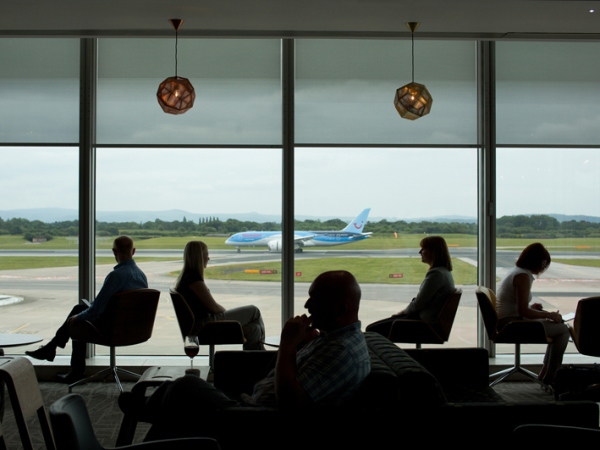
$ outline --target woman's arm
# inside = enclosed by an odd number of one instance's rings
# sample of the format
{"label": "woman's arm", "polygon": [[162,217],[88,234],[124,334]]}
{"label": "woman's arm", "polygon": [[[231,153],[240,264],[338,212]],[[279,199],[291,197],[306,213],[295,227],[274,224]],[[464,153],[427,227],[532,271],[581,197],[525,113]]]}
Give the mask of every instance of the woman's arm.
{"label": "woman's arm", "polygon": [[517,310],[520,317],[531,319],[548,319],[562,324],[562,316],[557,312],[552,312],[535,309],[529,306],[529,299],[531,288],[531,284],[529,275],[525,273],[522,273],[515,276],[513,280],[517,302]]}
{"label": "woman's arm", "polygon": [[198,298],[209,311],[213,314],[221,313],[227,310],[215,301],[206,285],[204,281],[196,281],[190,285],[190,289],[195,293]]}
{"label": "woman's arm", "polygon": [[411,314],[422,311],[433,298],[443,284],[443,274],[436,270],[430,269],[427,273],[425,278],[419,289],[417,295],[403,311],[406,314]]}

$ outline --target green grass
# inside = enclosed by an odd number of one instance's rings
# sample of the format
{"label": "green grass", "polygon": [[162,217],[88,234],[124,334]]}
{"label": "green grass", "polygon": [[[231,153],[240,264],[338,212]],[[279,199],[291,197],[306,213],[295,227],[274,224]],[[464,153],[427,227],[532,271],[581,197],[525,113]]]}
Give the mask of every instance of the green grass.
{"label": "green grass", "polygon": [[552,258],[552,262],[555,262],[565,264],[578,266],[593,267],[600,268],[600,259],[558,259]]}
{"label": "green grass", "polygon": [[[312,282],[320,273],[330,270],[342,269],[350,271],[356,276],[359,283],[396,284],[420,284],[424,279],[426,272],[426,266],[416,257],[414,258],[323,258],[311,260],[307,259],[295,262],[294,270],[296,273],[300,272],[302,276],[296,276],[296,281],[305,282]],[[209,268],[204,272],[207,280],[211,279],[245,281],[281,281],[281,262],[263,263],[220,266]],[[453,275],[456,284],[476,284],[476,267],[457,259],[453,259]],[[244,270],[276,270],[277,274],[246,274]],[[402,278],[390,278],[390,274],[403,274]],[[177,276],[179,271],[169,273],[173,276]]]}
{"label": "green grass", "polygon": [[[540,242],[550,249],[569,249],[583,252],[600,251],[600,238],[569,238],[547,239],[510,239],[498,238],[497,247],[505,249],[521,250],[532,242]],[[388,250],[410,248],[419,248],[419,242],[425,235],[418,234],[400,235],[396,238],[391,235],[377,235],[365,240],[337,247],[336,248],[342,250]],[[189,236],[185,237],[163,237],[144,239],[135,237],[135,246],[139,249],[183,249],[189,240],[202,240],[208,245],[209,249],[234,249],[234,247],[225,245],[226,237],[206,237]],[[20,236],[13,236],[1,235],[0,240],[0,249],[36,250],[47,249],[78,249],[77,237],[57,237],[47,242],[40,244],[33,244],[25,240]],[[477,246],[477,237],[473,235],[455,234],[443,235],[450,247],[469,247],[473,248]],[[97,238],[96,245],[98,249],[111,249],[114,237]],[[245,252],[255,250],[264,251],[266,247],[247,247],[241,250]],[[306,251],[323,250],[320,248],[307,248]]]}
{"label": "green grass", "polygon": [[[32,269],[39,268],[69,267],[78,265],[78,257],[36,257],[18,256],[16,257],[0,257],[0,270]],[[137,262],[162,261],[176,260],[181,258],[141,257],[135,258]],[[96,265],[105,264],[116,264],[114,257],[96,257]]]}

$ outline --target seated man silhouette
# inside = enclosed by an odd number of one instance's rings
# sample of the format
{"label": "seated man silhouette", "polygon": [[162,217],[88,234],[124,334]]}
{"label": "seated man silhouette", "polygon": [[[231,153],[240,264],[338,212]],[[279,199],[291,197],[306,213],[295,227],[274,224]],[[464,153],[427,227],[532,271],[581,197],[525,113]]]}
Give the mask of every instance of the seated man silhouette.
{"label": "seated man silhouette", "polygon": [[318,404],[341,405],[354,393],[370,372],[371,366],[366,340],[360,328],[358,313],[361,294],[360,287],[352,274],[346,271],[330,271],[319,275],[309,288],[309,297],[305,305],[311,316],[297,316],[288,320],[283,328],[275,368],[263,379],[256,383],[253,394],[244,396],[240,401],[229,398],[224,393],[198,377],[187,375],[172,382],[166,381],[147,399],[128,392],[120,395],[119,403],[125,412],[141,415],[155,424],[153,440],[177,436],[184,436],[194,432],[197,427],[187,425],[196,423],[214,410],[236,405],[294,407]]}
{"label": "seated man silhouette", "polygon": [[[83,304],[78,304],[71,310],[62,326],[58,329],[53,339],[45,345],[34,351],[26,351],[27,355],[36,359],[53,361],[56,355],[56,347],[64,348],[70,337],[69,326],[75,322],[85,320],[93,323],[101,316],[112,296],[123,291],[148,287],[146,276],[138,267],[133,259],[135,252],[132,239],[127,236],[120,236],[114,240],[112,249],[115,259],[118,263],[105,279],[104,283],[94,302],[89,307]],[[70,384],[84,378],[86,343],[75,339],[72,343],[71,369],[69,373],[57,375],[62,382]]]}

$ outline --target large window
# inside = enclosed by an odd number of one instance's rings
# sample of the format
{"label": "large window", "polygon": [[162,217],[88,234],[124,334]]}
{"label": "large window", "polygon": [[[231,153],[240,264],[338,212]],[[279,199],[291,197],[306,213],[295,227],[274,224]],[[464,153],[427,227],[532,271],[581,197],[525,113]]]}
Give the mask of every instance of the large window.
{"label": "large window", "polygon": [[[95,189],[97,221],[96,292],[114,264],[110,248],[113,237],[126,232],[136,240],[137,257],[151,284],[162,292],[153,340],[127,350],[133,353],[181,354],[181,340],[168,294],[182,265],[182,250],[188,239],[206,240],[212,255],[206,282],[219,302],[228,308],[253,303],[262,310],[269,338],[276,341],[281,329],[281,254],[263,247],[234,247],[224,244],[227,237],[238,232],[281,231],[282,203],[282,112],[281,41],[277,39],[179,39],[178,75],[189,78],[196,90],[195,107],[182,116],[165,115],[155,100],[158,84],[175,72],[175,39],[131,39],[103,38],[98,40]],[[294,148],[296,231],[340,231],[362,211],[371,208],[364,231],[373,235],[356,243],[330,247],[304,246],[295,259],[295,313],[302,313],[309,282],[320,272],[338,267],[354,272],[363,287],[362,326],[401,310],[416,293],[426,269],[418,256],[420,238],[440,233],[450,245],[456,283],[464,291],[449,345],[476,345],[476,304],[473,292],[477,272],[478,126],[475,41],[415,41],[415,81],[425,84],[434,98],[431,114],[414,122],[401,119],[392,105],[396,88],[411,81],[409,40],[299,39],[295,41]],[[554,259],[549,271],[534,283],[534,294],[549,310],[574,311],[578,299],[598,293],[600,286],[600,201],[596,194],[600,188],[600,79],[600,47],[597,43],[503,42],[496,43],[497,195],[497,280],[502,278],[524,246],[537,240],[547,245]],[[32,332],[49,339],[77,298],[78,230],[79,173],[80,39],[0,39],[0,277],[0,295],[25,298],[22,302],[0,307],[4,320],[0,332]],[[43,309],[43,320],[28,319]]]}
{"label": "large window", "polygon": [[[71,39],[0,39],[0,153],[0,317],[0,333],[31,333],[49,339],[78,300],[78,150],[76,146],[79,138],[79,41]],[[58,352],[70,353],[70,348]]]}
{"label": "large window", "polygon": [[[268,336],[278,336],[281,329],[281,284],[254,275],[254,266],[265,255],[245,250],[239,253],[225,242],[229,235],[247,230],[250,222],[281,222],[281,111],[280,42],[275,40],[180,40],[178,75],[191,79],[196,91],[196,100],[193,108],[183,115],[174,116],[163,113],[155,96],[159,82],[174,74],[174,40],[102,39],[99,43],[97,186],[97,216],[99,232],[105,237],[97,252],[103,255],[116,234],[129,234],[134,238],[137,250],[136,259],[147,275],[150,287],[161,290],[161,299],[152,341],[128,350],[133,353],[152,354],[182,354],[181,337],[168,292],[173,287],[183,263],[183,250],[188,240],[204,240],[208,245],[211,259],[205,275],[207,285],[216,300],[227,309],[250,304],[258,306],[264,317]],[[112,265],[98,266],[98,275],[107,274]],[[272,258],[279,264],[280,254]],[[143,148],[150,144],[159,148]]]}
{"label": "large window", "polygon": [[[173,287],[183,263],[183,249],[189,240],[202,240],[208,245],[211,259],[205,273],[206,283],[215,299],[227,309],[248,304],[255,304],[263,313],[268,335],[278,335],[281,328],[281,288],[278,282],[261,283],[260,275],[245,275],[245,270],[253,270],[255,261],[265,257],[252,250],[239,253],[224,243],[230,234],[242,231],[244,221],[240,212],[262,211],[264,215],[271,214],[280,222],[281,182],[278,172],[281,165],[281,151],[277,149],[120,149],[102,148],[98,150],[97,162],[98,182],[97,215],[99,234],[107,236],[98,247],[98,255],[111,254],[108,249],[115,234],[127,234],[133,237],[136,245],[136,261],[147,276],[150,287],[161,291],[161,299],[152,340],[141,346],[132,347],[129,351],[145,354],[181,354],[181,337],[168,292]],[[97,266],[98,275],[106,275],[114,263]],[[227,219],[233,213],[238,219]]]}
{"label": "large window", "polygon": [[[410,45],[407,41],[301,40],[296,42],[296,141],[300,145],[295,152],[295,211],[297,219],[304,217],[318,219],[314,224],[316,230],[340,231],[365,208],[370,208],[369,222],[362,231],[373,232],[372,236],[359,242],[330,247],[305,245],[295,259],[296,285],[296,312],[302,311],[309,283],[321,270],[344,269],[353,272],[361,285],[363,294],[360,315],[363,326],[393,314],[404,308],[416,294],[428,268],[420,262],[419,241],[427,235],[443,235],[452,249],[455,283],[465,291],[451,337],[451,345],[476,345],[476,308],[472,299],[477,277],[477,187],[475,47],[472,42],[417,42],[415,79],[428,87],[434,100],[431,114],[414,122],[400,118],[393,104],[396,89],[410,81],[410,67],[401,63],[410,60]],[[329,223],[321,221],[335,218],[345,220]],[[337,241],[350,240],[342,235]]]}
{"label": "large window", "polygon": [[[0,149],[0,193],[0,291],[0,333],[27,333],[36,334],[46,339],[52,338],[70,310],[78,301],[78,185],[78,149],[73,147],[68,148],[5,147]],[[66,348],[58,353],[70,353],[70,348]]]}
{"label": "large window", "polygon": [[497,45],[497,100],[498,110],[497,193],[497,275],[499,279],[513,266],[521,250],[531,242],[542,242],[549,250],[553,260],[550,268],[535,281],[533,287],[534,301],[542,303],[547,310],[558,310],[562,313],[574,312],[578,299],[596,295],[600,287],[600,272],[598,253],[600,249],[600,199],[596,195],[600,188],[600,117],[597,106],[600,101],[598,82],[600,46],[595,43],[503,43]]}

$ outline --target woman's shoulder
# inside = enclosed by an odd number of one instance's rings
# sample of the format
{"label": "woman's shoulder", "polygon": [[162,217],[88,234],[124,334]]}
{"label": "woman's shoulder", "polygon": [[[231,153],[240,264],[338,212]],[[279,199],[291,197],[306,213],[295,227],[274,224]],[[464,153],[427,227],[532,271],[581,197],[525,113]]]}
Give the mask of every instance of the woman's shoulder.
{"label": "woman's shoulder", "polygon": [[527,269],[516,266],[507,274],[507,279],[509,276],[513,279],[517,277],[530,279],[532,282],[534,279],[534,277],[531,271]]}
{"label": "woman's shoulder", "polygon": [[437,277],[443,277],[452,276],[451,271],[450,271],[444,266],[437,266],[429,269],[426,276]]}
{"label": "woman's shoulder", "polygon": [[451,272],[445,266],[440,266],[431,268],[428,272],[426,278],[439,285],[442,289],[447,290],[454,290],[454,280]]}

